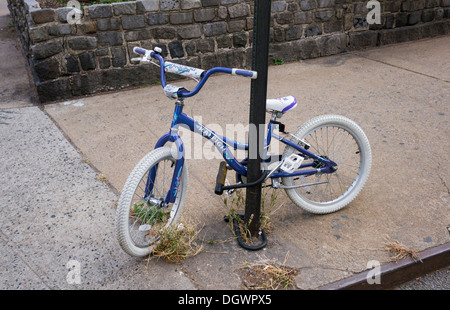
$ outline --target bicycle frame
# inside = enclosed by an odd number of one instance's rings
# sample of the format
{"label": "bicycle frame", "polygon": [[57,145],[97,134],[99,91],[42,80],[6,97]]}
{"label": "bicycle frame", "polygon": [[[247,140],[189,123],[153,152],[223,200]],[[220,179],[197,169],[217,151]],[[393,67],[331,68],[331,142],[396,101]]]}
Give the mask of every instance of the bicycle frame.
{"label": "bicycle frame", "polygon": [[[248,150],[248,143],[241,143],[227,138],[216,133],[212,130],[183,113],[183,100],[179,98],[174,111],[170,131],[162,136],[155,145],[155,149],[161,147],[170,142],[175,143],[177,151],[176,163],[170,188],[165,199],[164,204],[175,202],[177,192],[185,159],[183,143],[178,133],[178,125],[184,125],[193,132],[201,134],[204,138],[211,140],[216,147],[221,153],[227,164],[240,175],[247,176],[247,167],[236,159],[228,147],[232,147],[235,150]],[[302,164],[297,171],[291,173],[281,172],[275,172],[270,175],[270,178],[290,177],[304,175],[310,175],[318,173],[331,173],[336,170],[332,168],[338,165],[327,158],[323,158],[290,141],[283,138],[273,132],[275,128],[273,123],[269,123],[265,140],[263,161],[269,163],[275,156],[277,161],[281,161],[281,155],[267,156],[267,148],[270,146],[271,138],[275,138],[283,143],[292,147],[298,151],[304,158],[311,158],[320,162],[322,167],[316,169],[313,163]],[[152,191],[155,176],[157,167],[151,169],[148,179],[145,193],[147,197]],[[308,167],[312,169],[300,170]]]}

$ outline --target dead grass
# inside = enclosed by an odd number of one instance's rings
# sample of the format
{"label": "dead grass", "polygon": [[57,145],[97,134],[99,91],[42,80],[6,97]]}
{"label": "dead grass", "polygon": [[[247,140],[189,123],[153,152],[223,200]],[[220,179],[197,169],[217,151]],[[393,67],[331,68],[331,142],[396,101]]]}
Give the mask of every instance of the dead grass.
{"label": "dead grass", "polygon": [[421,261],[419,256],[417,252],[407,247],[398,241],[397,240],[393,240],[386,236],[385,239],[385,250],[393,255],[392,259],[390,260],[396,262],[398,261],[409,257],[413,259],[415,261]]}
{"label": "dead grass", "polygon": [[198,244],[198,235],[200,231],[194,228],[193,226],[181,223],[176,226],[172,225],[163,229],[159,234],[160,239],[158,244],[153,250],[149,260],[153,258],[163,258],[172,263],[179,263],[187,258],[195,256],[203,251],[203,244]]}
{"label": "dead grass", "polygon": [[286,266],[285,266],[287,255],[285,261],[281,264],[277,264],[270,260],[266,259],[259,263],[249,263],[245,264],[245,267],[240,270],[242,274],[241,277],[243,281],[245,288],[251,290],[282,290],[295,289],[294,277],[299,273],[296,269]]}

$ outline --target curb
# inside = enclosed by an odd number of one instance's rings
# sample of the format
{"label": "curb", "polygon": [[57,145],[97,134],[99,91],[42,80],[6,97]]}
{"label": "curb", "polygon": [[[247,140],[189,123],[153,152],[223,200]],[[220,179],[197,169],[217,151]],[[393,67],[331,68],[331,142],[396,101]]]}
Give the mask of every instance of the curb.
{"label": "curb", "polygon": [[367,280],[368,278],[372,278],[373,270],[369,270],[351,277],[318,288],[318,290],[383,290],[392,289],[401,284],[439,269],[450,266],[450,243],[446,243],[435,247],[427,249],[419,253],[420,261],[415,261],[411,258],[407,258],[399,261],[386,264],[381,266],[380,274],[381,284],[369,284]]}

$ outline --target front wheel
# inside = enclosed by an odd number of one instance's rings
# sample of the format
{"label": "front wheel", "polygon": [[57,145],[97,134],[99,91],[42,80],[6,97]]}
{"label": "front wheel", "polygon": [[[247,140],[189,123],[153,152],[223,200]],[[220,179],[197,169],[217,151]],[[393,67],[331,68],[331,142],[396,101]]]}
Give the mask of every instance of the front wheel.
{"label": "front wheel", "polygon": [[[296,205],[309,212],[317,214],[324,214],[334,212],[347,206],[359,194],[367,180],[371,169],[371,151],[368,139],[361,128],[354,122],[344,117],[336,115],[323,115],[312,119],[300,127],[295,134],[292,142],[300,144],[302,140],[310,145],[309,151],[315,154],[329,159],[337,163],[337,170],[332,173],[320,173],[306,176],[282,178],[282,183],[287,187],[309,184],[317,184],[285,189],[288,196]],[[288,156],[296,151],[293,147],[286,146],[283,157]],[[303,163],[313,162],[312,159],[305,159]]]}
{"label": "front wheel", "polygon": [[154,150],[149,153],[139,162],[131,173],[126,182],[119,200],[116,212],[116,231],[118,240],[120,245],[125,252],[132,256],[139,257],[147,256],[157,244],[160,238],[160,232],[167,227],[176,223],[180,215],[185,199],[186,195],[188,175],[186,161],[184,164],[182,171],[175,202],[167,205],[163,203],[170,188],[171,182],[174,174],[176,159],[173,155],[170,147],[162,147]]}

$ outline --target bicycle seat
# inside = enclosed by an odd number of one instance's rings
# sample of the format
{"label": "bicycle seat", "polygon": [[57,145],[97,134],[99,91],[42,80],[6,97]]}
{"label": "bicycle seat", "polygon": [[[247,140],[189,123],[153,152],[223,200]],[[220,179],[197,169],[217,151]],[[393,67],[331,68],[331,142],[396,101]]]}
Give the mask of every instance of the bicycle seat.
{"label": "bicycle seat", "polygon": [[266,104],[266,109],[284,113],[296,107],[297,103],[296,98],[293,96],[288,96],[286,97],[274,99],[267,99]]}

